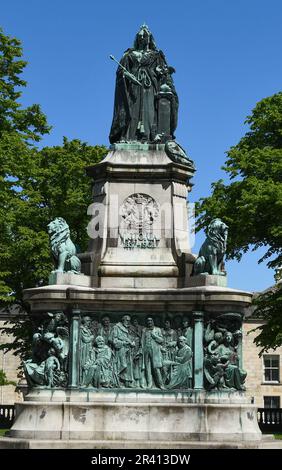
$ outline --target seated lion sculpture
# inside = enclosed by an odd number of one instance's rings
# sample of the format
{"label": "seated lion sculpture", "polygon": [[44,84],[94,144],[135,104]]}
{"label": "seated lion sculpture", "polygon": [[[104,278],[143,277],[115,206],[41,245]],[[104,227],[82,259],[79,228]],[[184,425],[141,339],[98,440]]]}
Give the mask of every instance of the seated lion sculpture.
{"label": "seated lion sculpture", "polygon": [[66,272],[70,271],[77,274],[81,272],[81,263],[79,259],[76,255],[76,248],[74,244],[70,238],[70,233],[69,226],[63,218],[59,217],[51,221],[48,225],[48,231],[50,238],[50,243],[52,252],[54,259],[57,264],[57,269],[53,272]]}
{"label": "seated lion sculpture", "polygon": [[224,255],[226,251],[226,247],[228,231],[228,226],[218,218],[215,218],[209,225],[207,231],[207,237],[200,249],[199,255],[194,264],[193,275],[203,274],[222,275],[226,275],[223,266],[223,261]]}

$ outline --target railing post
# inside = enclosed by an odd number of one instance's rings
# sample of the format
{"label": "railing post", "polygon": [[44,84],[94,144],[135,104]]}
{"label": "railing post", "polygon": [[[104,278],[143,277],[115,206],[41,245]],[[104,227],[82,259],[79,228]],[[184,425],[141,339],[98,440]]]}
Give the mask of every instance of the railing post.
{"label": "railing post", "polygon": [[266,432],[270,433],[277,432],[282,432],[282,409],[280,408],[258,408],[257,413],[258,411],[258,423],[260,428],[262,432]]}

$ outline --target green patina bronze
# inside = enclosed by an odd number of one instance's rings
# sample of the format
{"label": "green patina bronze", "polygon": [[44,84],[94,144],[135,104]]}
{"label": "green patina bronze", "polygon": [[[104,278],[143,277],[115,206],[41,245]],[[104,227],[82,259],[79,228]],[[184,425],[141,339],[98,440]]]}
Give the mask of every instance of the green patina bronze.
{"label": "green patina bronze", "polygon": [[192,349],[188,346],[186,337],[181,335],[178,339],[178,347],[173,361],[171,362],[172,368],[171,376],[167,388],[170,389],[192,389],[192,358],[193,356]]}
{"label": "green patina bronze", "polygon": [[218,275],[225,276],[226,274],[224,268],[223,261],[226,250],[227,239],[228,231],[228,226],[218,218],[212,221],[209,225],[207,231],[207,237],[200,249],[199,255],[194,264],[193,275],[204,274]]}
{"label": "green patina bronze", "polygon": [[[175,70],[168,66],[163,52],[157,49],[153,36],[146,25],[142,25],[136,36],[133,47],[127,50],[118,64],[113,121],[110,133],[110,143],[135,141],[146,142],[165,142],[169,139],[173,139],[177,124],[178,106],[178,99],[172,77]],[[114,60],[114,56],[109,56]]]}
{"label": "green patina bronze", "polygon": [[79,384],[80,361],[79,359],[80,345],[79,338],[80,340],[79,330],[81,319],[80,310],[73,308],[71,313],[70,332],[70,341],[69,362],[69,366],[68,371],[69,369],[68,380],[68,388],[73,389],[77,388]]}
{"label": "green patina bronze", "polygon": [[90,356],[93,348],[94,336],[91,330],[91,318],[88,316],[83,316],[81,322],[80,332],[79,353],[79,378],[81,384],[85,384],[85,377],[87,369],[85,365],[89,362]]}
{"label": "green patina bronze", "polygon": [[204,388],[203,373],[204,354],[203,347],[203,341],[204,319],[204,313],[200,311],[193,312],[194,328],[194,388],[200,390]]}
{"label": "green patina bronze", "polygon": [[231,313],[221,315],[214,320],[209,321],[206,326],[204,338],[206,346],[205,348],[204,367],[205,388],[208,390],[216,389],[220,390],[224,389],[245,390],[244,384],[247,374],[240,366],[241,360],[241,339],[242,335],[241,328],[241,318],[239,314]]}
{"label": "green patina bronze", "polygon": [[86,387],[91,386],[95,388],[107,388],[111,387],[118,388],[118,378],[117,378],[113,360],[114,354],[110,347],[105,344],[105,339],[101,336],[97,336],[95,342],[95,347],[90,350],[87,361],[84,364],[84,377],[82,385]]}
{"label": "green patina bronze", "polygon": [[47,313],[37,326],[33,336],[32,357],[23,364],[29,387],[66,388],[85,388],[131,390],[202,390],[243,390],[246,373],[241,366],[241,328],[242,318],[240,314],[232,313],[219,314],[213,319],[207,319],[203,311],[184,313],[179,316],[169,316],[164,312],[155,319],[153,315],[149,317],[145,314],[118,314],[114,312],[107,314],[92,312],[84,313],[74,308],[68,316],[62,312]]}
{"label": "green patina bronze", "polygon": [[185,150],[174,140],[167,140],[166,144],[165,145],[165,151],[168,157],[173,161],[177,163],[179,163],[188,167],[194,172],[195,171],[195,167],[194,163],[186,154]]}
{"label": "green patina bronze", "polygon": [[39,324],[33,335],[32,346],[32,357],[23,363],[25,375],[29,386],[32,387],[36,386],[57,387],[67,386],[68,374],[69,337],[68,320],[62,311],[55,313],[47,313],[46,319]]}
{"label": "green patina bronze", "polygon": [[131,337],[129,328],[130,322],[131,317],[128,315],[124,315],[121,320],[122,321],[116,323],[113,328],[113,335],[112,340],[113,346],[115,353],[115,367],[118,379],[121,386],[130,387],[134,387],[133,370],[133,349],[135,346],[135,342]]}
{"label": "green patina bronze", "polygon": [[79,259],[76,255],[76,249],[74,244],[71,240],[70,235],[70,230],[68,225],[62,217],[58,217],[52,221],[48,225],[48,231],[50,238],[50,242],[52,254],[55,262],[57,266],[56,267],[55,273],[70,272],[77,274],[81,272],[81,263]]}

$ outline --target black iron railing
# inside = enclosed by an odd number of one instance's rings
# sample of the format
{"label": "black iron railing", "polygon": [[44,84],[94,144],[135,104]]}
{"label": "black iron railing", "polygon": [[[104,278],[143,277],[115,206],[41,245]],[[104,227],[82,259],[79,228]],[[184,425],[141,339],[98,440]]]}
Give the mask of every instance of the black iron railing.
{"label": "black iron railing", "polygon": [[13,405],[0,405],[0,429],[8,429],[12,426],[15,416],[15,406]]}
{"label": "black iron railing", "polygon": [[262,432],[274,433],[275,432],[282,432],[282,409],[280,408],[258,408],[258,423],[260,428]]}

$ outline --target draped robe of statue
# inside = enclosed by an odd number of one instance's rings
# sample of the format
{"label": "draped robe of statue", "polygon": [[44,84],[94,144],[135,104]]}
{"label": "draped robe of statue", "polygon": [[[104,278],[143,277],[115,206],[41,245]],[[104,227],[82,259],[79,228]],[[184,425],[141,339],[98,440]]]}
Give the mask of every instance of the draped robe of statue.
{"label": "draped robe of statue", "polygon": [[121,382],[121,384],[125,384],[127,386],[132,386],[133,382],[133,361],[132,352],[133,344],[131,339],[129,335],[129,331],[128,327],[121,322],[118,322],[113,329],[113,344],[115,351],[115,368],[117,375]]}
{"label": "draped robe of statue", "polygon": [[[160,122],[158,99],[162,94],[162,89],[170,101],[169,119],[170,123],[167,138],[173,138],[177,123],[178,99],[171,75],[173,69],[168,66],[163,52],[157,49],[152,35],[146,27],[142,27],[136,36],[134,46],[125,52],[120,62],[123,67],[139,81],[140,85],[130,78],[120,66],[117,71],[115,95],[114,113],[112,125],[110,133],[110,142],[113,143],[121,141],[140,141],[153,142],[159,132],[159,120]],[[161,87],[165,84],[165,88]]]}
{"label": "draped robe of statue", "polygon": [[190,347],[186,344],[178,350],[175,357],[175,361],[172,372],[171,376],[171,380],[167,388],[169,389],[186,388],[191,388],[192,376],[192,351]]}
{"label": "draped robe of statue", "polygon": [[218,356],[220,362],[224,365],[225,371],[224,377],[225,379],[225,385],[229,388],[234,388],[238,390],[245,390],[244,384],[247,374],[244,370],[239,367],[239,363],[238,356],[233,347],[226,342],[220,345],[212,352]]}
{"label": "draped robe of statue", "polygon": [[101,339],[100,340],[97,348],[94,348],[91,352],[88,360],[84,366],[85,370],[85,376],[83,385],[87,386],[91,385],[97,388],[102,387],[111,387],[118,386],[117,380],[113,368],[113,352],[110,347],[106,345],[102,337],[97,337]]}

